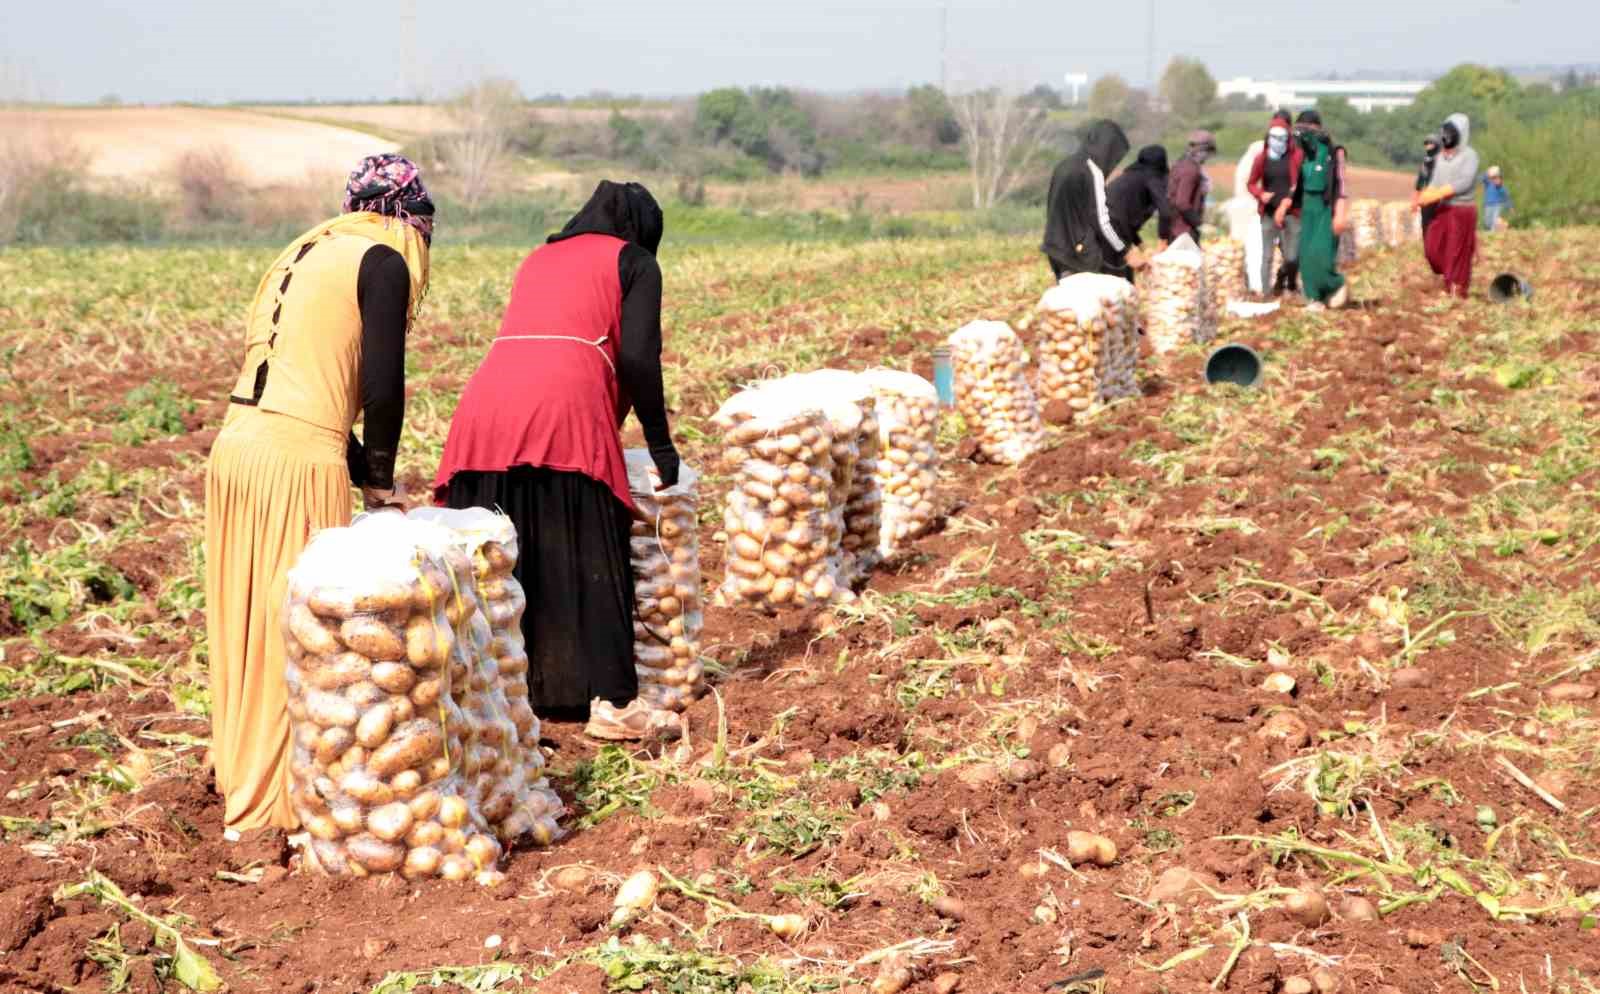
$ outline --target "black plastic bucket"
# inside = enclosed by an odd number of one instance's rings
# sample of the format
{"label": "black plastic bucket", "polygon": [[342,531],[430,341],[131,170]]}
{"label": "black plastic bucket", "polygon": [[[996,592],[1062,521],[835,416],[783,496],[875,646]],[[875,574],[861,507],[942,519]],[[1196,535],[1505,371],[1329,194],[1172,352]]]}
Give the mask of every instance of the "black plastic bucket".
{"label": "black plastic bucket", "polygon": [[1496,303],[1504,303],[1518,298],[1531,299],[1533,292],[1532,285],[1514,273],[1503,273],[1496,276],[1489,285],[1489,299]]}
{"label": "black plastic bucket", "polygon": [[1231,383],[1244,387],[1253,387],[1258,384],[1262,371],[1262,362],[1258,354],[1248,346],[1240,343],[1230,343],[1214,349],[1206,360],[1204,371],[1207,384]]}

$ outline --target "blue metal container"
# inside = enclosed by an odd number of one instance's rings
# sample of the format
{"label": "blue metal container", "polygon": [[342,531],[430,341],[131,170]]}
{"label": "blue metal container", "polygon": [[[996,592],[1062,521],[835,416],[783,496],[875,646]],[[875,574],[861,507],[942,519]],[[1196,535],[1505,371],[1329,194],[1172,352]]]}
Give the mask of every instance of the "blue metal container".
{"label": "blue metal container", "polygon": [[945,346],[938,346],[933,351],[934,383],[940,405],[946,407],[954,406],[955,400],[953,367],[950,349]]}

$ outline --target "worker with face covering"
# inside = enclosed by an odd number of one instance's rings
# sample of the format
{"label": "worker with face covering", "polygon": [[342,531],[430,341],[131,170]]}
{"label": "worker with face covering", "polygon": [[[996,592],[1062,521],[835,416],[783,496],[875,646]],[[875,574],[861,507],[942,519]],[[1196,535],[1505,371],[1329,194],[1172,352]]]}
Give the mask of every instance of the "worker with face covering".
{"label": "worker with face covering", "polygon": [[1436,208],[1424,241],[1426,256],[1432,270],[1443,278],[1445,293],[1463,298],[1467,296],[1476,244],[1477,214],[1475,194],[1479,176],[1479,156],[1468,142],[1470,125],[1466,114],[1457,113],[1450,116],[1440,129],[1441,151],[1428,185],[1416,198],[1419,209]]}
{"label": "worker with face covering", "polygon": [[[1291,140],[1289,112],[1280,110],[1272,119],[1262,152],[1255,157],[1246,188],[1258,203],[1263,243],[1261,267],[1261,285],[1264,292],[1274,296],[1296,285],[1300,232],[1300,211],[1293,205],[1293,193],[1305,156],[1300,144]],[[1274,281],[1272,268],[1274,248],[1281,250],[1283,261]]]}
{"label": "worker with face covering", "polygon": [[1197,243],[1200,239],[1200,229],[1204,221],[1206,199],[1210,189],[1210,182],[1202,167],[1217,150],[1216,140],[1210,131],[1198,130],[1190,134],[1185,155],[1170,171],[1167,195],[1173,210],[1173,219],[1170,229],[1162,234],[1169,242],[1187,233]]}
{"label": "worker with face covering", "polygon": [[[1166,149],[1159,145],[1150,145],[1140,150],[1134,163],[1107,186],[1108,205],[1113,227],[1125,243],[1134,247],[1142,246],[1140,232],[1152,216],[1159,216],[1161,225],[1171,225],[1172,211],[1166,194],[1169,169]],[[1131,269],[1119,274],[1132,281]]]}
{"label": "worker with face covering", "polygon": [[1420,193],[1430,185],[1441,146],[1439,134],[1435,133],[1424,139],[1423,145],[1424,155],[1418,171],[1415,183],[1416,194],[1413,198],[1413,203],[1419,207],[1424,237],[1437,208],[1431,205],[1426,207],[1420,207]]}
{"label": "worker with face covering", "polygon": [[1102,119],[1089,124],[1082,134],[1078,150],[1061,161],[1052,174],[1047,202],[1045,231],[1042,246],[1057,280],[1068,274],[1089,273],[1125,275],[1128,269],[1143,266],[1143,255],[1116,231],[1109,213],[1105,180],[1127,153],[1130,145],[1122,129],[1113,121]]}
{"label": "worker with face covering", "polygon": [[1306,110],[1297,117],[1294,135],[1304,154],[1294,197],[1302,216],[1299,263],[1303,292],[1313,309],[1342,307],[1348,299],[1348,284],[1337,268],[1339,239],[1347,226],[1348,204],[1345,151],[1323,130],[1320,116],[1315,110]]}
{"label": "worker with face covering", "polygon": [[625,466],[619,427],[630,409],[636,414],[663,486],[676,485],[681,465],[669,432],[660,359],[662,276],[655,254],[663,234],[663,214],[651,194],[640,184],[602,181],[581,211],[520,264],[497,337],[469,382],[454,415],[434,485],[435,499],[453,508],[503,509],[516,528],[520,555],[514,571],[528,599],[521,623],[529,659],[528,688],[535,708],[588,715],[587,735],[610,740],[641,739],[672,723],[639,694],[634,658],[635,589],[630,564],[630,517],[636,510]]}

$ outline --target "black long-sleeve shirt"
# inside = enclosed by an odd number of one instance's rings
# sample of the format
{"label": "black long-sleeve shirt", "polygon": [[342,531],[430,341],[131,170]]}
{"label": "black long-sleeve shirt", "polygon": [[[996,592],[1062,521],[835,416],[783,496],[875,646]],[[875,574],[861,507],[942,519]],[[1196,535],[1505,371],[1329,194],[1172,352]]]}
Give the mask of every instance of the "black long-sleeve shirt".
{"label": "black long-sleeve shirt", "polygon": [[362,355],[360,372],[364,438],[358,439],[352,431],[347,448],[347,465],[354,485],[385,489],[392,488],[394,467],[403,420],[405,397],[405,345],[411,286],[408,268],[401,254],[387,245],[375,245],[363,255],[357,277],[357,301],[362,321]]}
{"label": "black long-sleeve shirt", "polygon": [[669,431],[660,358],[662,345],[661,319],[662,277],[659,265],[653,254],[631,241],[623,247],[618,258],[619,276],[622,289],[622,310],[617,372],[620,388],[631,403],[664,486],[671,486],[677,483],[680,461]]}
{"label": "black long-sleeve shirt", "polygon": [[1130,167],[1108,185],[1106,194],[1112,225],[1127,244],[1135,246],[1143,244],[1139,233],[1151,217],[1159,214],[1162,229],[1169,227],[1174,213],[1167,196],[1167,174]]}

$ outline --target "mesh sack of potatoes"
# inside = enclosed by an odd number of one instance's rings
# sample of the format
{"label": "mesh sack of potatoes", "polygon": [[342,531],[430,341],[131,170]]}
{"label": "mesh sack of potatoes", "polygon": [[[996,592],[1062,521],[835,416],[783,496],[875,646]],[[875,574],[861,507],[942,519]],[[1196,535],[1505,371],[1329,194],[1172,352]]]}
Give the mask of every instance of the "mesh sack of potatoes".
{"label": "mesh sack of potatoes", "polygon": [[517,534],[508,516],[481,508],[464,509],[422,508],[409,512],[408,519],[434,528],[433,542],[455,571],[469,570],[473,583],[452,589],[451,596],[461,598],[469,619],[459,639],[467,680],[452,679],[451,696],[467,718],[467,734],[462,755],[463,773],[468,779],[468,799],[482,811],[503,844],[529,834],[538,844],[548,844],[562,834],[557,821],[565,809],[542,773],[545,763],[539,747],[540,727],[529,698],[528,660],[521,624],[527,598],[514,572],[519,553]]}
{"label": "mesh sack of potatoes", "polygon": [[1074,412],[1085,412],[1096,404],[1136,393],[1137,339],[1133,322],[1131,286],[1123,279],[1096,274],[1073,274],[1045,293],[1038,304],[1036,321],[1038,362],[1036,385],[1040,401],[1063,400]]}
{"label": "mesh sack of potatoes", "polygon": [[1370,199],[1352,200],[1349,209],[1349,227],[1354,233],[1355,250],[1358,255],[1375,250],[1383,245],[1381,226],[1382,222],[1382,206],[1379,201]]}
{"label": "mesh sack of potatoes", "polygon": [[830,516],[835,521],[829,539],[838,542],[829,552],[841,593],[863,578],[880,559],[882,489],[878,476],[881,442],[876,400],[869,383],[856,373],[837,369],[824,369],[790,375],[758,385],[757,389],[794,391],[797,402],[815,404],[830,421],[834,436],[834,485]]}
{"label": "mesh sack of potatoes", "polygon": [[670,488],[659,488],[660,480],[648,449],[631,449],[624,452],[631,494],[643,520],[637,518],[631,523],[630,552],[635,589],[634,654],[640,697],[654,707],[680,711],[705,691],[704,674],[699,655],[703,610],[698,541],[698,472],[686,465],[681,466],[678,482]]}
{"label": "mesh sack of potatoes", "polygon": [[1248,299],[1249,285],[1246,269],[1246,251],[1243,243],[1233,239],[1219,239],[1206,242],[1204,247],[1205,263],[1205,287],[1207,294],[1207,320],[1213,330],[1220,325],[1230,303]]}
{"label": "mesh sack of potatoes", "polygon": [[937,516],[933,500],[938,478],[937,434],[939,414],[938,391],[929,381],[912,373],[879,367],[859,374],[859,379],[872,392],[879,435],[876,481],[881,500],[878,553],[885,557],[897,554],[930,528]]}
{"label": "mesh sack of potatoes", "polygon": [[1359,248],[1352,223],[1347,225],[1343,233],[1337,236],[1338,242],[1337,258],[1340,265],[1347,265],[1356,261],[1359,255]]}
{"label": "mesh sack of potatoes", "polygon": [[1408,240],[1412,242],[1420,242],[1425,237],[1421,212],[1413,209],[1409,214],[1407,229]]}
{"label": "mesh sack of potatoes", "polygon": [[839,586],[830,561],[834,467],[832,423],[824,413],[790,392],[749,389],[734,396],[714,415],[713,422],[724,429],[723,465],[733,479],[724,509],[726,579],[716,592],[716,603],[753,605],[768,610],[832,600]]}
{"label": "mesh sack of potatoes", "polygon": [[949,336],[957,407],[969,430],[975,432],[980,456],[991,463],[1020,463],[1039,450],[1044,436],[1038,401],[1028,374],[1028,365],[1022,341],[1006,322],[974,320]]}
{"label": "mesh sack of potatoes", "polygon": [[1141,312],[1146,333],[1154,352],[1161,354],[1173,351],[1188,343],[1207,341],[1211,337],[1203,315],[1206,302],[1204,255],[1192,238],[1185,234],[1177,239],[1164,251],[1151,258],[1148,267],[1149,274],[1140,290]]}
{"label": "mesh sack of potatoes", "polygon": [[1410,202],[1400,201],[1390,201],[1382,204],[1381,223],[1381,234],[1383,243],[1390,248],[1403,246],[1410,238],[1411,219],[1413,212]]}
{"label": "mesh sack of potatoes", "polygon": [[285,674],[291,730],[291,802],[311,841],[306,850],[309,865],[330,874],[362,876],[400,871],[410,877],[493,875],[501,849],[486,818],[466,801],[467,784],[459,764],[467,720],[451,694],[452,677],[468,675],[459,641],[469,621],[468,603],[453,594],[458,585],[472,585],[471,573],[458,574],[419,529],[399,515],[367,517],[351,527],[323,531],[313,539],[289,574],[284,619],[287,659]]}

